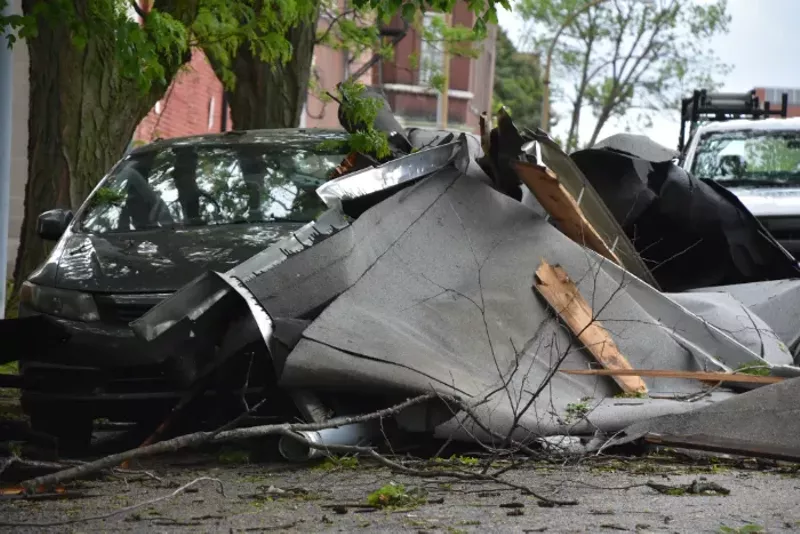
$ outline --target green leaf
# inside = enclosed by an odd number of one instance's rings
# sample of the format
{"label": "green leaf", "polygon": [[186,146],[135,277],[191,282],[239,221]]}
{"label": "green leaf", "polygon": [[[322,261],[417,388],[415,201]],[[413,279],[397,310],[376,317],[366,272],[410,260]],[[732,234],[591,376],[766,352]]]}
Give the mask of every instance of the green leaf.
{"label": "green leaf", "polygon": [[407,3],[402,6],[402,16],[405,20],[409,21],[413,21],[417,11],[416,6],[412,3]]}

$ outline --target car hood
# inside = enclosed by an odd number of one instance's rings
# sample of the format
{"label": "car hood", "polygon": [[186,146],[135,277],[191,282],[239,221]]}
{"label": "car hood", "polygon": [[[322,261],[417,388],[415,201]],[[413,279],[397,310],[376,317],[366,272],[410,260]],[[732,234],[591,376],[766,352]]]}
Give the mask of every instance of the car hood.
{"label": "car hood", "polygon": [[52,258],[57,262],[56,287],[94,292],[112,293],[173,292],[207,270],[226,271],[235,266],[301,227],[300,223],[272,223],[253,225],[225,225],[173,230],[161,230],[95,235],[76,233],[65,237],[60,258]]}
{"label": "car hood", "polygon": [[800,187],[730,187],[729,190],[736,195],[752,214],[758,217],[800,216]]}

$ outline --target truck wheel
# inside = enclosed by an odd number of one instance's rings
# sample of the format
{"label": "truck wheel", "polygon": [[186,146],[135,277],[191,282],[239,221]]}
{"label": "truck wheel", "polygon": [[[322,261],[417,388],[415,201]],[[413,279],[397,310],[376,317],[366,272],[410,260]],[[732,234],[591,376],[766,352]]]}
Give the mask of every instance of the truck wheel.
{"label": "truck wheel", "polygon": [[93,427],[93,421],[91,417],[84,415],[69,414],[52,410],[36,410],[29,414],[31,429],[36,433],[43,433],[56,440],[56,449],[59,456],[76,456],[87,452],[91,443]]}

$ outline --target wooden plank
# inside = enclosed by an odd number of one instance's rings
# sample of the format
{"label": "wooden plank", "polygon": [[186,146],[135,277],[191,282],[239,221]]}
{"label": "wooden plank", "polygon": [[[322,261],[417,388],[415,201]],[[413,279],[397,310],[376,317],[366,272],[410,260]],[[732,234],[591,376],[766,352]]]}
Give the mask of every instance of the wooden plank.
{"label": "wooden plank", "polygon": [[[594,357],[604,368],[616,370],[631,370],[632,368],[627,360],[620,352],[610,335],[603,327],[600,322],[594,319],[591,308],[561,266],[552,266],[543,260],[536,272],[535,288],[545,299]],[[645,382],[639,376],[613,376],[613,378],[625,393],[648,392]]]}
{"label": "wooden plank", "polygon": [[560,184],[557,176],[548,168],[525,162],[519,161],[513,163],[519,177],[548,213],[558,224],[562,231],[572,240],[595,251],[618,265],[623,265],[618,256],[613,252],[586,218],[577,202],[565,188]]}
{"label": "wooden plank", "polygon": [[769,376],[760,376],[719,372],[709,372],[666,370],[611,369],[590,369],[570,370],[560,369],[559,371],[566,374],[579,375],[622,376],[638,376],[664,378],[679,378],[692,379],[716,383],[721,382],[742,383],[773,384],[783,381],[785,377]]}

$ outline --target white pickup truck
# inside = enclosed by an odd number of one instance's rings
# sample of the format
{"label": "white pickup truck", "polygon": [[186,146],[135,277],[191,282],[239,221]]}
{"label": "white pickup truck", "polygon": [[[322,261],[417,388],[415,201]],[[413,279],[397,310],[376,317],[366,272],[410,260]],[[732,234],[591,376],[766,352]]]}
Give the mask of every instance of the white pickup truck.
{"label": "white pickup truck", "polygon": [[684,154],[682,166],[697,178],[713,180],[729,189],[762,223],[783,246],[796,258],[800,258],[800,118],[766,118],[755,120],[733,120],[707,123],[697,128]]}

